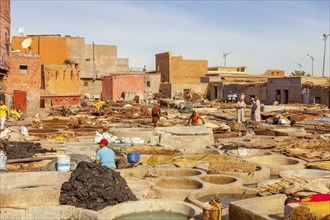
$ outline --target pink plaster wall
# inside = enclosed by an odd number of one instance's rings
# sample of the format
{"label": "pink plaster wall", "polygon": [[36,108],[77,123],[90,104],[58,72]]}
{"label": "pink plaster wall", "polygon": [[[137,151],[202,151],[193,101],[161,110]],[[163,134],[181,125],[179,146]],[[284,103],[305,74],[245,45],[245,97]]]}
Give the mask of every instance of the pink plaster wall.
{"label": "pink plaster wall", "polygon": [[103,100],[108,99],[118,100],[121,95],[123,92],[130,93],[132,98],[134,95],[138,95],[141,98],[143,98],[144,92],[144,75],[140,74],[142,75],[117,75],[107,76],[103,77],[102,84],[102,98]]}

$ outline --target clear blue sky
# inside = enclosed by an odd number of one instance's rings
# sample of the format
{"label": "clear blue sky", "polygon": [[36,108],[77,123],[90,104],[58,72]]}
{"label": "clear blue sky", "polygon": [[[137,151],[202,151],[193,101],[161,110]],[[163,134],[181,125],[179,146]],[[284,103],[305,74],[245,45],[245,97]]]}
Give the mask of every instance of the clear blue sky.
{"label": "clear blue sky", "polygon": [[[314,55],[314,75],[321,76],[322,70],[324,42],[322,34],[330,34],[330,0],[314,1],[105,1],[58,1],[60,0],[46,1],[11,0],[12,35],[18,35],[17,28],[21,26],[25,28],[25,34],[59,34],[85,37],[86,43],[118,45],[118,57],[129,58],[130,67],[142,67],[146,65],[148,70],[155,69],[155,54],[170,51],[175,56],[181,55],[186,59],[207,59],[210,66],[224,65],[223,53],[232,52],[227,57],[227,66],[247,66],[250,74],[261,74],[267,69],[284,69],[288,76],[292,70],[299,70],[297,63],[302,64],[302,69],[311,74],[311,60],[306,54]],[[327,41],[326,67],[325,72],[327,76],[330,72],[330,59],[329,55],[330,45],[330,36]]]}

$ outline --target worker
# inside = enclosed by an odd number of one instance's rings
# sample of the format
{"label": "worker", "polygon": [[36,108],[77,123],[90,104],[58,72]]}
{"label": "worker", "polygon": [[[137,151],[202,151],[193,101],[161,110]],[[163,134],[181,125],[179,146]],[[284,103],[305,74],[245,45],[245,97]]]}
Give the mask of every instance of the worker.
{"label": "worker", "polygon": [[255,95],[255,98],[251,98],[251,120],[254,121],[259,122],[261,121],[260,106],[260,102],[257,95],[256,97]]}
{"label": "worker", "polygon": [[200,119],[204,125],[205,123],[203,119],[204,118],[201,118],[199,114],[194,110],[188,121],[187,126],[190,124],[190,120],[191,122],[191,124],[195,126],[198,125],[198,120]]}
{"label": "worker", "polygon": [[4,125],[7,118],[8,120],[8,116],[7,107],[1,99],[0,101],[0,131],[3,131],[4,129]]}
{"label": "worker", "polygon": [[161,111],[159,107],[158,106],[158,102],[156,101],[154,101],[154,107],[153,107],[151,112],[152,120],[153,124],[154,122],[154,127],[160,126],[159,125],[160,118],[161,114]]}
{"label": "worker", "polygon": [[93,105],[96,109],[97,111],[101,111],[103,106],[107,103],[104,101],[99,101]]}
{"label": "worker", "polygon": [[246,105],[243,99],[242,98],[241,96],[240,99],[236,104],[237,114],[237,122],[240,123],[244,122],[245,120],[245,114],[244,109],[246,106]]}
{"label": "worker", "polygon": [[258,96],[255,96],[255,112],[254,110],[255,117],[255,121],[260,122],[261,120],[261,108],[260,110],[261,104],[259,99]]}
{"label": "worker", "polygon": [[116,158],[114,151],[107,146],[108,145],[108,141],[105,139],[101,139],[101,140],[99,143],[100,150],[97,151],[96,158],[96,164],[100,164],[109,168],[116,168],[115,160]]}
{"label": "worker", "polygon": [[250,118],[252,121],[256,121],[255,112],[256,107],[256,103],[254,98],[251,98],[251,114]]}

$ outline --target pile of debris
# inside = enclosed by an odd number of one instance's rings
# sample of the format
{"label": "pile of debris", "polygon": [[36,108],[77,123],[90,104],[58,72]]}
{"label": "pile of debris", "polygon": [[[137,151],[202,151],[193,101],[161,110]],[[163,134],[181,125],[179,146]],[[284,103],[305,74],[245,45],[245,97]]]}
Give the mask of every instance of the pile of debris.
{"label": "pile of debris", "polygon": [[56,150],[50,149],[52,150],[45,149],[41,147],[40,143],[26,142],[9,142],[3,145],[5,145],[5,150],[7,157],[8,161],[10,159],[17,159],[30,158],[37,154],[37,153],[41,153],[43,154],[49,152],[56,152]]}
{"label": "pile of debris", "polygon": [[68,117],[69,116],[75,115],[77,114],[68,108],[69,107],[64,106],[60,106],[62,107],[55,108],[51,108],[51,111],[50,116],[64,116]]}
{"label": "pile of debris", "polygon": [[110,205],[115,205],[122,202],[131,201],[136,201],[137,199],[128,186],[124,178],[120,176],[120,173],[106,167],[98,165],[94,163],[84,162],[80,162],[77,167],[72,173],[69,181],[62,184],[60,198],[59,200],[61,205],[70,205],[83,208],[95,210],[100,210]]}
{"label": "pile of debris", "polygon": [[319,178],[315,179],[309,179],[300,177],[284,178],[271,184],[264,185],[258,186],[259,195],[264,196],[275,194],[283,193],[288,196],[297,197],[304,197],[309,196],[316,193],[327,194],[330,192],[329,184],[329,176]]}

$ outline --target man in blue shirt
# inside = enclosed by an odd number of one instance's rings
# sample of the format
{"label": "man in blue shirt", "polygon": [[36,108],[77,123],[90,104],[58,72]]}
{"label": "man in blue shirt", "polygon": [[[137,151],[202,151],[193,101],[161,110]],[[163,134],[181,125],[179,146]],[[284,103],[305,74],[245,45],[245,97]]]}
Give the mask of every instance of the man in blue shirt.
{"label": "man in blue shirt", "polygon": [[97,152],[96,157],[96,164],[100,164],[109,168],[116,168],[115,159],[115,154],[113,150],[107,147],[108,143],[109,142],[105,139],[102,139],[99,144],[100,146],[100,150]]}

